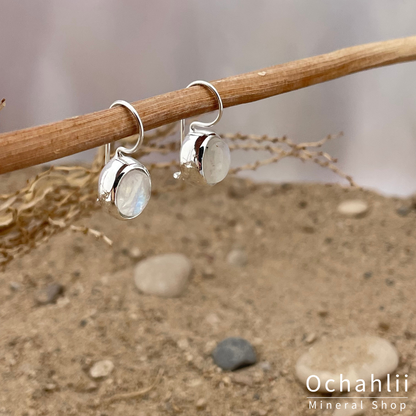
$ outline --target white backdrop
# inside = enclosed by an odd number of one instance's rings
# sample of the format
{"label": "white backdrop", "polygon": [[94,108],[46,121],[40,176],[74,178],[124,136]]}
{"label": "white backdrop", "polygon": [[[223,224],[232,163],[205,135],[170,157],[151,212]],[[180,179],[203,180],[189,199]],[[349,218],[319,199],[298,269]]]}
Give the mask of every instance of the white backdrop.
{"label": "white backdrop", "polygon": [[[70,0],[0,0],[0,97],[7,98],[7,108],[0,113],[0,132],[41,124],[105,108],[117,99],[135,100],[181,88],[196,79],[212,80],[358,44],[407,36],[416,34],[416,2],[411,0],[300,0],[296,1],[282,0],[151,0]],[[328,151],[339,158],[339,165],[361,185],[390,194],[404,195],[416,192],[416,63],[408,63],[370,71],[254,103],[227,109],[217,130],[284,135],[298,141],[318,140],[329,133],[344,132],[344,138],[327,146]],[[254,175],[256,179],[270,181],[330,181],[339,180],[331,172],[293,160],[262,168]],[[246,154],[233,155],[241,162],[254,156]]]}

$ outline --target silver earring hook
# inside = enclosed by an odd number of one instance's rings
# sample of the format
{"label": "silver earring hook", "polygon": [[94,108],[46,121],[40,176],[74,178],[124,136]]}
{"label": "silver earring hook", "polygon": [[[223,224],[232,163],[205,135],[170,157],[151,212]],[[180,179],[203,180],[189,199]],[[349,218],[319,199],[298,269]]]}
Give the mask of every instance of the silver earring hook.
{"label": "silver earring hook", "polygon": [[[220,95],[215,87],[211,83],[201,80],[197,80],[188,85],[186,88],[196,85],[201,85],[207,87],[210,91],[214,93],[217,99],[218,103],[218,114],[215,120],[211,122],[206,123],[197,121],[192,122],[190,125],[190,129],[192,130],[196,127],[208,128],[219,122],[222,116],[223,112],[223,103]],[[181,119],[181,144],[183,144],[185,129],[185,119]]]}
{"label": "silver earring hook", "polygon": [[[136,152],[142,144],[144,137],[144,129],[143,124],[140,117],[138,113],[133,106],[129,103],[123,100],[117,100],[111,104],[110,109],[116,106],[123,106],[131,112],[135,118],[138,124],[139,129],[138,134],[138,138],[136,143],[133,147],[129,149],[124,147],[118,147],[117,152],[125,154],[132,154]],[[105,146],[105,164],[107,164],[110,159],[111,149],[111,143],[107,143]]]}

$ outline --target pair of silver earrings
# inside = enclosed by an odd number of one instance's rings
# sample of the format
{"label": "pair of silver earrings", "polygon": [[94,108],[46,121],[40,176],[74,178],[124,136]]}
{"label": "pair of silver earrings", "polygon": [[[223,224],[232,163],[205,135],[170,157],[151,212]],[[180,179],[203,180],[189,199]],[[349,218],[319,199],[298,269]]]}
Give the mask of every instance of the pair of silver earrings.
{"label": "pair of silver earrings", "polygon": [[[143,211],[150,199],[151,193],[151,180],[149,172],[144,165],[129,155],[134,154],[140,147],[144,138],[144,130],[142,122],[137,112],[132,105],[125,101],[117,100],[109,107],[122,106],[129,110],[138,123],[138,138],[136,144],[131,148],[120,147],[116,149],[114,156],[110,159],[111,147],[110,143],[105,145],[105,164],[98,181],[98,201],[107,212],[118,219],[126,220],[136,218]],[[214,122],[206,123],[195,121],[190,124],[189,131],[185,136],[185,119],[181,120],[180,172],[174,174],[175,179],[182,179],[197,184],[215,185],[224,179],[229,171],[230,163],[230,151],[225,141],[213,131],[208,129],[221,119],[223,111],[223,105],[221,97],[213,85],[204,81],[196,81],[189,84],[187,88],[196,85],[201,85],[206,87],[215,94],[218,102],[218,114]]]}

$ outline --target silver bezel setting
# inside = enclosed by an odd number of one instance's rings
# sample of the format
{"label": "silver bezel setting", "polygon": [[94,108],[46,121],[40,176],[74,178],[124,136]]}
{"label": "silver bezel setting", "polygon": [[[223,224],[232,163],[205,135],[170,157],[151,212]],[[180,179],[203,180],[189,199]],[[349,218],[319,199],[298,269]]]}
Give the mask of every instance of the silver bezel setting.
{"label": "silver bezel setting", "polygon": [[[180,153],[180,175],[176,175],[176,177],[186,180],[192,183],[200,185],[201,184],[212,186],[222,181],[226,176],[226,175],[218,181],[212,183],[208,183],[204,171],[204,157],[209,146],[213,139],[224,140],[214,132],[209,130],[191,129],[184,139],[183,142]],[[230,166],[228,165],[227,173]],[[228,147],[224,141],[224,144]]]}
{"label": "silver bezel setting", "polygon": [[141,211],[133,216],[128,216],[122,213],[117,205],[117,192],[125,176],[130,172],[134,170],[137,170],[146,175],[149,181],[149,186],[151,190],[151,181],[149,172],[146,167],[135,159],[118,153],[117,151],[116,154],[104,167],[101,172],[98,182],[98,201],[105,211],[114,217],[123,220],[129,220],[135,218],[141,214],[149,201],[150,197],[150,194]]}

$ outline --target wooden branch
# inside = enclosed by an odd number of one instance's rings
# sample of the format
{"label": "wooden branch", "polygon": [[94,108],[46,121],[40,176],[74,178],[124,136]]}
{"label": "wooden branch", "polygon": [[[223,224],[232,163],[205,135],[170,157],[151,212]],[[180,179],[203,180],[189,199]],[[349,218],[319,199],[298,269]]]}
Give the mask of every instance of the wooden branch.
{"label": "wooden branch", "polygon": [[[334,79],[361,71],[388,65],[416,60],[416,36],[406,38],[351,47],[326,54],[274,66],[260,70],[226,78],[212,82],[219,92],[226,107],[252,102]],[[31,128],[0,134],[0,174],[70,155],[108,143],[136,133],[137,129],[134,119],[121,106],[49,124]],[[205,87],[196,86],[191,88],[171,92],[132,103],[142,118],[146,131],[169,123],[215,110],[217,104],[215,99]],[[113,97],[119,99],[124,97]]]}

